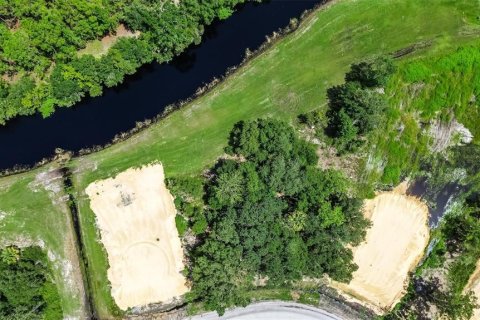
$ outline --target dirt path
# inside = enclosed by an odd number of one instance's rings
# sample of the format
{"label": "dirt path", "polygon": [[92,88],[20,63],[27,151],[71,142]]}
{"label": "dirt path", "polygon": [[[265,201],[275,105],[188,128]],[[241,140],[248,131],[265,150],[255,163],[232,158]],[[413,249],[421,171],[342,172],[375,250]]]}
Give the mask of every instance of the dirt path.
{"label": "dirt path", "polygon": [[[479,302],[480,300],[480,259],[477,263],[475,271],[472,274],[465,288],[465,291],[473,291],[474,294],[478,300]],[[472,320],[480,319],[480,307],[474,310],[474,314],[473,315]]]}

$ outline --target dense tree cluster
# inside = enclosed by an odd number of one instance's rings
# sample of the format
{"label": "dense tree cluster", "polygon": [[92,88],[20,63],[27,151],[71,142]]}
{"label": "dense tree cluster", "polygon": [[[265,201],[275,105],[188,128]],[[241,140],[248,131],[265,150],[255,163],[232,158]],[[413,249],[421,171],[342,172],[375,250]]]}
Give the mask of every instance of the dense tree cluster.
{"label": "dense tree cluster", "polygon": [[334,138],[335,144],[339,152],[352,151],[361,143],[360,137],[364,136],[370,132],[381,123],[387,104],[386,100],[382,91],[386,83],[388,78],[395,70],[394,64],[390,58],[384,57],[379,57],[370,62],[363,62],[352,65],[350,72],[347,73],[344,84],[333,87],[328,90],[329,108],[327,113],[328,121],[327,133]]}
{"label": "dense tree cluster", "polygon": [[360,211],[361,201],[347,196],[348,182],[337,172],[316,169],[317,159],[314,146],[298,138],[293,128],[282,122],[265,120],[238,123],[231,133],[227,154],[231,155],[232,160],[221,160],[212,170],[212,175],[205,183],[206,216],[209,227],[200,244],[191,253],[192,264],[190,272],[193,288],[190,298],[202,300],[208,309],[222,311],[228,306],[248,303],[246,292],[254,288],[253,282],[256,277],[268,278],[268,286],[282,286],[306,276],[318,279],[325,274],[338,281],[350,281],[352,272],[358,267],[352,262],[352,251],[346,246],[358,244],[363,238],[367,223]]}
{"label": "dense tree cluster", "polygon": [[[21,0],[8,1],[0,0],[0,125],[18,115],[27,115],[40,111],[45,116],[51,114],[56,106],[70,106],[81,100],[85,95],[96,96],[101,95],[103,86],[112,87],[122,82],[125,75],[132,74],[140,65],[156,60],[160,62],[168,61],[181,52],[189,45],[200,40],[204,25],[211,23],[214,18],[225,19],[231,14],[235,5],[247,0],[227,0],[209,1],[199,0],[165,1],[135,0],[131,1],[95,0],[56,1],[38,0],[31,1]],[[78,49],[84,47],[87,41],[96,39],[114,30],[119,23],[125,24],[129,29],[142,32],[139,38],[122,38],[113,45],[106,55],[96,58],[90,55],[78,56]],[[21,79],[8,82],[9,77]]]}
{"label": "dense tree cluster", "polygon": [[47,258],[39,247],[29,247],[21,249],[14,247],[7,247],[0,250],[0,319],[58,320],[63,318],[60,300],[55,284],[51,282]]}

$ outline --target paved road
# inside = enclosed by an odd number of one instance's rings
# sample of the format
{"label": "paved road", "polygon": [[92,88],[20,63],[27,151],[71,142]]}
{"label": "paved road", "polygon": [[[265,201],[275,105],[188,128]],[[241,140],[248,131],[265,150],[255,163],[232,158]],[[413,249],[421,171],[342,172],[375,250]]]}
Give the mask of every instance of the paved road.
{"label": "paved road", "polygon": [[186,319],[193,320],[273,320],[342,320],[342,319],[321,309],[301,304],[295,303],[275,301],[263,302],[252,304],[244,308],[236,308],[228,311],[220,318],[216,313],[212,312],[192,317]]}

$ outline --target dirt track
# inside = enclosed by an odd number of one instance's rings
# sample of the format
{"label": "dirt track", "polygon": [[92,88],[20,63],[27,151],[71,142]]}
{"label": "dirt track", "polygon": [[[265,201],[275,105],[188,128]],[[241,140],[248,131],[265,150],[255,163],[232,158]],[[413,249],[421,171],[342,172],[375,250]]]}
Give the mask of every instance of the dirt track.
{"label": "dirt track", "polygon": [[[474,294],[478,300],[479,302],[480,300],[480,259],[477,263],[475,271],[472,274],[466,286],[465,287],[465,291],[473,291]],[[473,320],[480,319],[480,308],[476,308],[474,311],[474,315],[471,319]]]}

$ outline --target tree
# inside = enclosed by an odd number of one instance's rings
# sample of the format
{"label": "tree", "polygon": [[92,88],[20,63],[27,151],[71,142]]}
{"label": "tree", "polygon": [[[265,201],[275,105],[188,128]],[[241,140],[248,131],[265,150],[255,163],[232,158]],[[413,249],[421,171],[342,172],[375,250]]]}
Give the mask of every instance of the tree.
{"label": "tree", "polygon": [[63,318],[62,311],[58,301],[60,300],[57,289],[53,283],[49,280],[49,272],[47,258],[39,247],[29,247],[20,249],[13,247],[8,247],[1,250],[0,255],[3,259],[0,259],[0,319],[48,319],[55,320]]}
{"label": "tree", "polygon": [[243,172],[235,170],[236,171],[227,171],[223,172],[218,176],[216,185],[214,188],[214,198],[218,201],[219,205],[230,205],[234,204],[238,202],[242,199],[244,187],[244,183],[242,173]]}
{"label": "tree", "polygon": [[334,138],[334,143],[339,152],[352,151],[356,149],[362,142],[361,136],[368,135],[374,128],[381,127],[384,112],[387,107],[387,102],[384,96],[380,91],[374,88],[385,85],[388,79],[395,71],[395,67],[391,58],[385,57],[379,57],[370,62],[363,62],[352,65],[349,73],[347,73],[345,83],[328,89],[327,93],[329,104],[329,109],[327,112],[328,123],[326,133]]}
{"label": "tree", "polygon": [[84,94],[80,84],[77,78],[80,78],[80,73],[76,72],[71,66],[57,65],[54,69],[52,73],[50,78],[52,89],[52,93],[58,105],[63,106],[70,106],[79,101],[80,101]]}
{"label": "tree", "polygon": [[[342,123],[339,119],[341,110],[353,121],[353,125],[360,136],[369,132],[379,125],[382,119],[382,114],[385,110],[387,105],[384,96],[373,90],[365,89],[357,82],[347,82],[345,84],[328,89],[329,106],[330,108],[328,115],[331,124],[335,125],[338,123]],[[338,132],[332,132],[338,136]]]}
{"label": "tree", "polygon": [[353,64],[350,71],[346,74],[345,81],[348,82],[359,82],[362,86],[371,88],[378,87],[383,87],[387,84],[388,79],[396,70],[396,68],[391,57],[387,56],[381,56],[376,58],[371,61],[365,62],[361,62],[357,64]]}
{"label": "tree", "polygon": [[365,234],[364,230],[368,223],[362,216],[358,202],[346,195],[348,185],[342,176],[332,171],[321,171],[316,167],[317,159],[314,146],[299,138],[293,128],[283,122],[260,119],[236,124],[230,135],[228,150],[234,160],[222,160],[210,171],[211,179],[205,181],[206,198],[205,215],[208,227],[201,237],[202,242],[191,253],[190,277],[193,284],[191,299],[201,299],[208,308],[223,312],[227,306],[246,302],[244,293],[252,289],[252,280],[258,276],[267,277],[269,286],[284,286],[291,281],[299,279],[303,276],[322,277],[325,273],[339,281],[349,281],[356,267],[352,260],[352,251],[344,245],[360,242]]}
{"label": "tree", "polygon": [[346,113],[344,109],[340,109],[340,110],[336,116],[332,118],[330,129],[333,133],[335,131],[336,139],[334,143],[339,151],[353,151],[356,144],[358,134],[358,130],[350,116]]}
{"label": "tree", "polygon": [[17,247],[13,246],[11,246],[4,248],[1,252],[1,260],[8,265],[11,265],[17,263],[20,257],[20,251]]}

